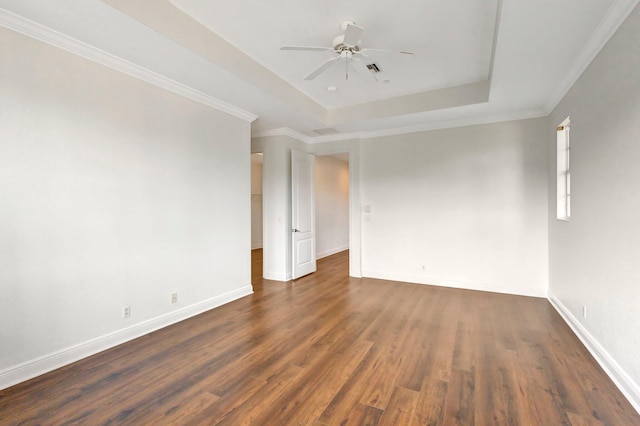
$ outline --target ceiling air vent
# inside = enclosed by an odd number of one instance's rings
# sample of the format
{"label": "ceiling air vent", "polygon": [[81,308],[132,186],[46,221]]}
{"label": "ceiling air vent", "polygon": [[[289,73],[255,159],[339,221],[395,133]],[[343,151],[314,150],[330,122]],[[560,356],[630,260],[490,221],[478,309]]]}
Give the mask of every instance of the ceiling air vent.
{"label": "ceiling air vent", "polygon": [[337,130],[333,128],[324,128],[322,129],[314,129],[314,133],[315,132],[320,135],[328,135],[340,133]]}
{"label": "ceiling air vent", "polygon": [[374,73],[378,73],[381,72],[380,68],[374,63],[367,65],[367,68]]}

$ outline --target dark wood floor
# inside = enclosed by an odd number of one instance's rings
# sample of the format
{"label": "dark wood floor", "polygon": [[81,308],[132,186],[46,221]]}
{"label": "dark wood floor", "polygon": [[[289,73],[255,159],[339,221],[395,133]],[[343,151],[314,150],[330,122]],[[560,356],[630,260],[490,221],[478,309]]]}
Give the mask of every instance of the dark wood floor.
{"label": "dark wood floor", "polygon": [[367,279],[354,279],[347,277],[347,252],[319,260],[319,272],[290,283],[273,282],[256,279],[252,295],[4,391],[0,391],[0,424],[123,424],[390,425],[483,424],[542,425],[640,425],[639,417],[546,300]]}

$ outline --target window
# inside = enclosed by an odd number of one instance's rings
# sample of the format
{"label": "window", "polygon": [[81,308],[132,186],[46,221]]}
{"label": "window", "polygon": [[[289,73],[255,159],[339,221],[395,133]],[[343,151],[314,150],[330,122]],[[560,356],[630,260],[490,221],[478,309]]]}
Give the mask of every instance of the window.
{"label": "window", "polygon": [[569,221],[571,216],[570,199],[571,201],[570,190],[570,118],[566,118],[556,129],[557,133],[557,219],[562,220]]}

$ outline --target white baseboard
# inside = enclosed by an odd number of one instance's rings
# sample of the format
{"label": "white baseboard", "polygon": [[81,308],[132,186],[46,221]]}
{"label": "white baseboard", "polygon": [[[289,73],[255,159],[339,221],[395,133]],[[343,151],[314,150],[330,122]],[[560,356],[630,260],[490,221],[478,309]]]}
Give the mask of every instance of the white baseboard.
{"label": "white baseboard", "polygon": [[344,246],[324,251],[316,254],[316,258],[317,260],[322,258],[327,257],[332,255],[349,249],[349,245],[345,245],[347,246]]}
{"label": "white baseboard", "polygon": [[640,413],[640,387],[625,371],[606,350],[562,303],[559,299],[550,293],[548,299],[552,305],[589,351],[595,359],[618,388],[628,400],[638,413]]}
{"label": "white baseboard", "polygon": [[290,280],[291,280],[291,276],[292,275],[288,274],[269,272],[264,272],[263,275],[264,279],[268,280],[286,282]]}
{"label": "white baseboard", "polygon": [[[285,273],[280,273],[268,271],[264,271],[263,274],[264,279],[274,281],[278,281],[285,282],[292,281],[293,277],[291,272]],[[316,260],[321,258],[326,257],[339,252],[349,249],[348,244],[347,246],[322,252],[322,253],[316,255]]]}
{"label": "white baseboard", "polygon": [[541,285],[540,288],[513,288],[507,285],[503,285],[492,283],[454,280],[432,276],[423,275],[401,274],[367,270],[362,270],[362,276],[364,277],[412,283],[454,288],[472,290],[483,291],[523,296],[543,298],[547,297],[547,289]]}
{"label": "white baseboard", "polygon": [[8,368],[0,371],[0,390],[33,378],[118,345],[181,321],[253,293],[252,285],[249,285],[197,303],[162,315],[136,324],[131,326],[58,351]]}
{"label": "white baseboard", "polygon": [[258,243],[260,244],[252,245],[251,250],[260,249],[264,248],[263,247],[262,243]]}

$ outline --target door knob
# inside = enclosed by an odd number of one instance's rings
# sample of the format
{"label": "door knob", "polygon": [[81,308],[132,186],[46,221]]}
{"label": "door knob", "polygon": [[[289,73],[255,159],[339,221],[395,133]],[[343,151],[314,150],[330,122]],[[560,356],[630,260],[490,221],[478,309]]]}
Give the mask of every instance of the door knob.
{"label": "door knob", "polygon": [[301,231],[299,230],[294,228],[292,231],[295,233],[297,232],[298,233]]}

